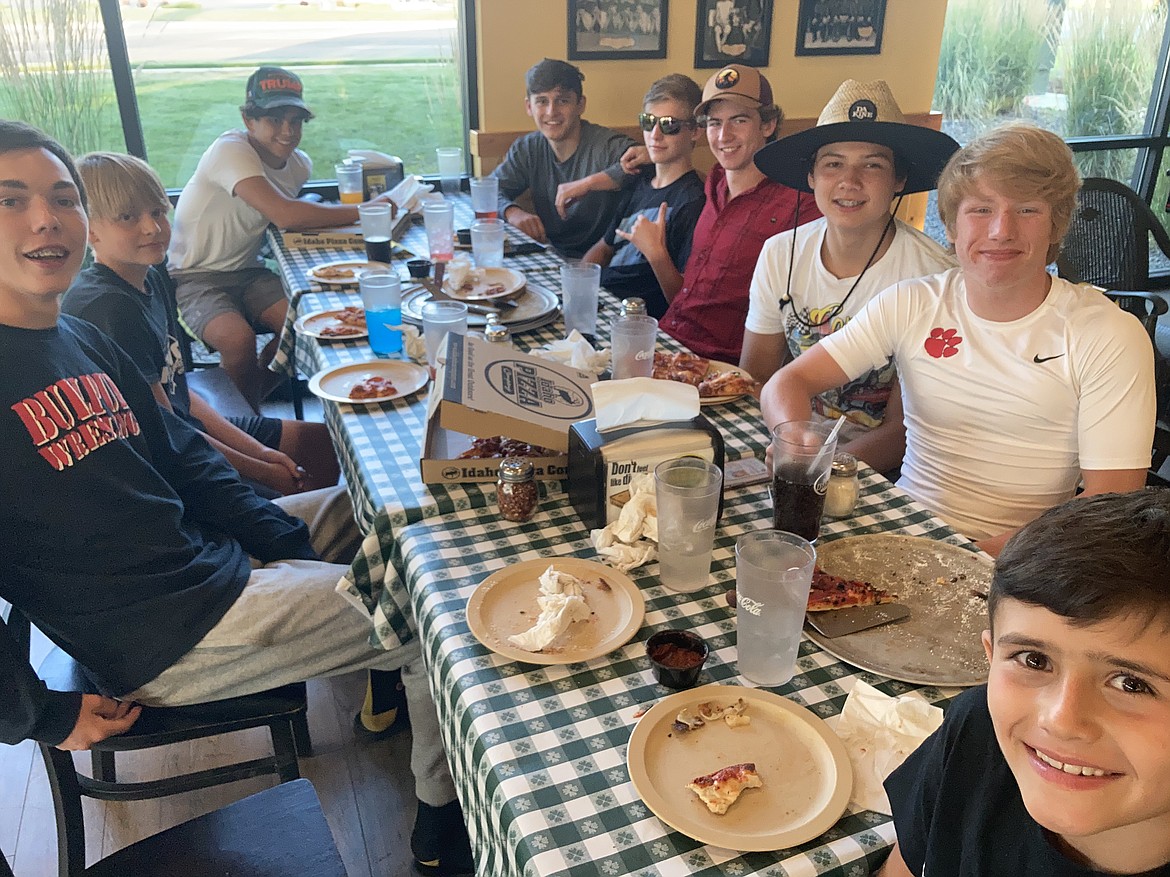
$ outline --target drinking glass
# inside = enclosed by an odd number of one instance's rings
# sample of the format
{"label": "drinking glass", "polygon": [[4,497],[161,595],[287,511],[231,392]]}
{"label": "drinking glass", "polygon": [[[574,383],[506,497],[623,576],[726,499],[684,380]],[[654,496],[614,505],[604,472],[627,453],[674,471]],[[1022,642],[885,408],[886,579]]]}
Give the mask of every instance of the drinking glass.
{"label": "drinking glass", "polygon": [[561,265],[562,303],[566,334],[575,329],[583,335],[593,336],[596,332],[600,275],[600,268],[599,264],[576,261],[572,261]]}
{"label": "drinking glass", "polygon": [[736,592],[737,664],[740,675],[760,685],[770,687],[787,683],[793,676],[816,556],[815,550],[809,541],[793,533],[770,530],[762,530],[745,534],[736,541]]}
{"label": "drinking glass", "polygon": [[365,311],[369,344],[375,355],[385,358],[402,351],[401,283],[397,275],[389,272],[363,271],[359,278],[359,289]]}
{"label": "drinking glass", "polygon": [[498,179],[491,176],[486,177],[472,178],[469,182],[472,206],[476,219],[498,219]]}
{"label": "drinking glass", "polygon": [[355,205],[363,202],[363,169],[361,164],[349,163],[335,165],[335,171],[338,182],[339,199],[341,203]]}
{"label": "drinking glass", "polygon": [[390,205],[369,203],[359,205],[359,214],[362,236],[368,261],[386,264],[390,264],[392,247],[391,240],[392,221]]}
{"label": "drinking glass", "polygon": [[425,201],[423,212],[431,262],[448,262],[454,257],[454,205],[442,199]]}
{"label": "drinking glass", "polygon": [[657,334],[658,322],[655,318],[645,315],[632,315],[614,321],[611,327],[612,367],[612,379],[622,379],[636,377],[651,377],[653,372],[653,361]]}
{"label": "drinking glass", "polygon": [[470,230],[473,255],[476,267],[503,267],[503,252],[505,236],[505,224],[503,220],[496,219],[474,221]]}
{"label": "drinking glass", "polygon": [[458,147],[436,147],[436,153],[442,192],[446,194],[458,194],[460,190],[460,181],[464,170],[462,149]]}
{"label": "drinking glass", "polygon": [[441,353],[446,350],[446,339],[449,333],[453,332],[460,335],[467,335],[467,305],[461,302],[439,301],[429,301],[422,305],[422,318],[428,365],[433,369],[437,367]]}
{"label": "drinking glass", "polygon": [[654,469],[659,538],[658,542],[661,583],[673,591],[687,593],[699,590],[708,584],[714,535],[722,487],[722,472],[718,466],[697,457],[683,457],[658,464]]}
{"label": "drinking glass", "polygon": [[774,529],[797,534],[813,543],[817,539],[836,445],[836,437],[829,446],[825,442],[834,425],[828,422],[790,421],[776,425],[772,431],[773,470],[772,489]]}

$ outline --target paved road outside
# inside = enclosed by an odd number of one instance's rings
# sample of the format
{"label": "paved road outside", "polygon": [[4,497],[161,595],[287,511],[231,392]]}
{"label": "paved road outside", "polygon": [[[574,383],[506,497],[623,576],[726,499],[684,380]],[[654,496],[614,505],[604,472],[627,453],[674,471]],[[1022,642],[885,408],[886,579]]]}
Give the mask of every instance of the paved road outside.
{"label": "paved road outside", "polygon": [[209,21],[126,23],[126,37],[131,64],[250,63],[276,62],[290,64],[314,61],[394,61],[410,59],[450,59],[454,50],[456,37],[454,20],[408,21],[404,22],[359,20],[339,12],[337,21],[240,22]]}

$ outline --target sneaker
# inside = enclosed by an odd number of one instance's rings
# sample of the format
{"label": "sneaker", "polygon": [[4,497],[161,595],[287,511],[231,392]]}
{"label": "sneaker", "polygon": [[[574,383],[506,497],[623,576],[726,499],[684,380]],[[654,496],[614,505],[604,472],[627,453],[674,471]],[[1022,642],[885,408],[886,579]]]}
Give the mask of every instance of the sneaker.
{"label": "sneaker", "polygon": [[414,828],[411,837],[411,848],[415,859],[414,868],[417,873],[429,877],[476,877],[469,839],[459,803],[457,800],[436,808],[419,801]]}

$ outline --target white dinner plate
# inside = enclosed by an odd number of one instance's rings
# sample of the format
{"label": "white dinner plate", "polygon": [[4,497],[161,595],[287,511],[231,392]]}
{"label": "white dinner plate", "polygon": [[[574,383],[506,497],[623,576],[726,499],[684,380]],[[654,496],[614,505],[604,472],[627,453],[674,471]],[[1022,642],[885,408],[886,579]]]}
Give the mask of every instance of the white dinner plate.
{"label": "white dinner plate", "polygon": [[[636,791],[654,814],[669,826],[698,841],[737,851],[769,851],[789,848],[816,838],[833,826],[844,811],[852,791],[852,769],[844,745],[819,717],[781,696],[766,690],[714,684],[673,694],[658,702],[639,719],[627,746],[627,767]],[[753,762],[764,786],[745,790],[724,815],[713,814],[686,785],[695,778],[737,763]],[[726,707],[740,698],[748,702],[749,725],[731,728],[722,719],[679,734],[672,726],[680,710],[708,701]]]}
{"label": "white dinner plate", "polygon": [[[636,584],[625,574],[601,563],[572,557],[562,558],[539,558],[510,565],[486,577],[471,595],[466,610],[468,626],[478,641],[496,653],[511,659],[537,665],[557,665],[587,661],[604,655],[626,644],[641,626],[645,609],[644,599]],[[530,629],[540,616],[537,601],[540,577],[550,565],[584,582],[584,596],[593,614],[588,620],[575,622],[541,652],[530,652],[512,644],[507,637]]]}
{"label": "white dinner plate", "polygon": [[[360,326],[345,323],[340,317],[342,313],[342,309],[331,309],[304,314],[298,318],[294,325],[295,331],[300,335],[311,337],[324,341],[346,341],[367,338],[368,331],[363,321]],[[331,329],[337,327],[345,327],[348,331],[344,335],[322,334],[327,329]]]}
{"label": "white dinner plate", "polygon": [[[500,308],[499,313],[501,321],[515,331],[521,331],[541,325],[555,317],[559,307],[559,301],[556,295],[546,288],[533,284],[528,284],[525,289],[512,300],[516,303],[516,308]],[[422,286],[408,286],[403,290],[402,307],[403,321],[418,325],[422,322],[421,309],[426,302],[433,300],[431,293]],[[486,315],[479,313],[468,313],[468,327],[481,327],[487,323]]]}
{"label": "white dinner plate", "polygon": [[[389,268],[385,263],[349,259],[351,260],[337,260],[316,265],[307,272],[311,279],[320,284],[342,286],[355,286],[359,284],[360,273],[370,267]],[[338,276],[329,276],[334,273]]]}
{"label": "white dinner plate", "polygon": [[[417,365],[406,361],[374,359],[369,361],[339,365],[322,370],[310,379],[308,387],[313,394],[325,400],[354,405],[382,403],[409,395],[426,386],[428,379],[427,370]],[[391,380],[396,392],[377,397],[361,399],[350,399],[349,392],[353,387],[368,378],[378,376]]]}
{"label": "white dinner plate", "polygon": [[[524,288],[526,280],[523,273],[514,269],[502,267],[472,268],[463,283],[458,287],[454,286],[449,278],[444,281],[443,290],[449,296],[468,302],[489,301],[512,296]],[[501,287],[493,291],[489,291],[493,287]]]}

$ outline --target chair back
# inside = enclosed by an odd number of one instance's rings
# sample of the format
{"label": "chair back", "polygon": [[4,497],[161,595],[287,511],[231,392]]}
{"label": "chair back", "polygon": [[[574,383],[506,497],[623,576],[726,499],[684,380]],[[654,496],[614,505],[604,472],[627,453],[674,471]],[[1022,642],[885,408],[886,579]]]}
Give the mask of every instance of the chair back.
{"label": "chair back", "polygon": [[1061,276],[1074,282],[1087,282],[1108,289],[1145,291],[1150,288],[1149,265],[1149,240],[1151,233],[1160,248],[1170,256],[1170,238],[1154,213],[1138,194],[1121,182],[1105,178],[1090,177],[1085,179],[1077,197],[1077,206],[1056,265]]}

